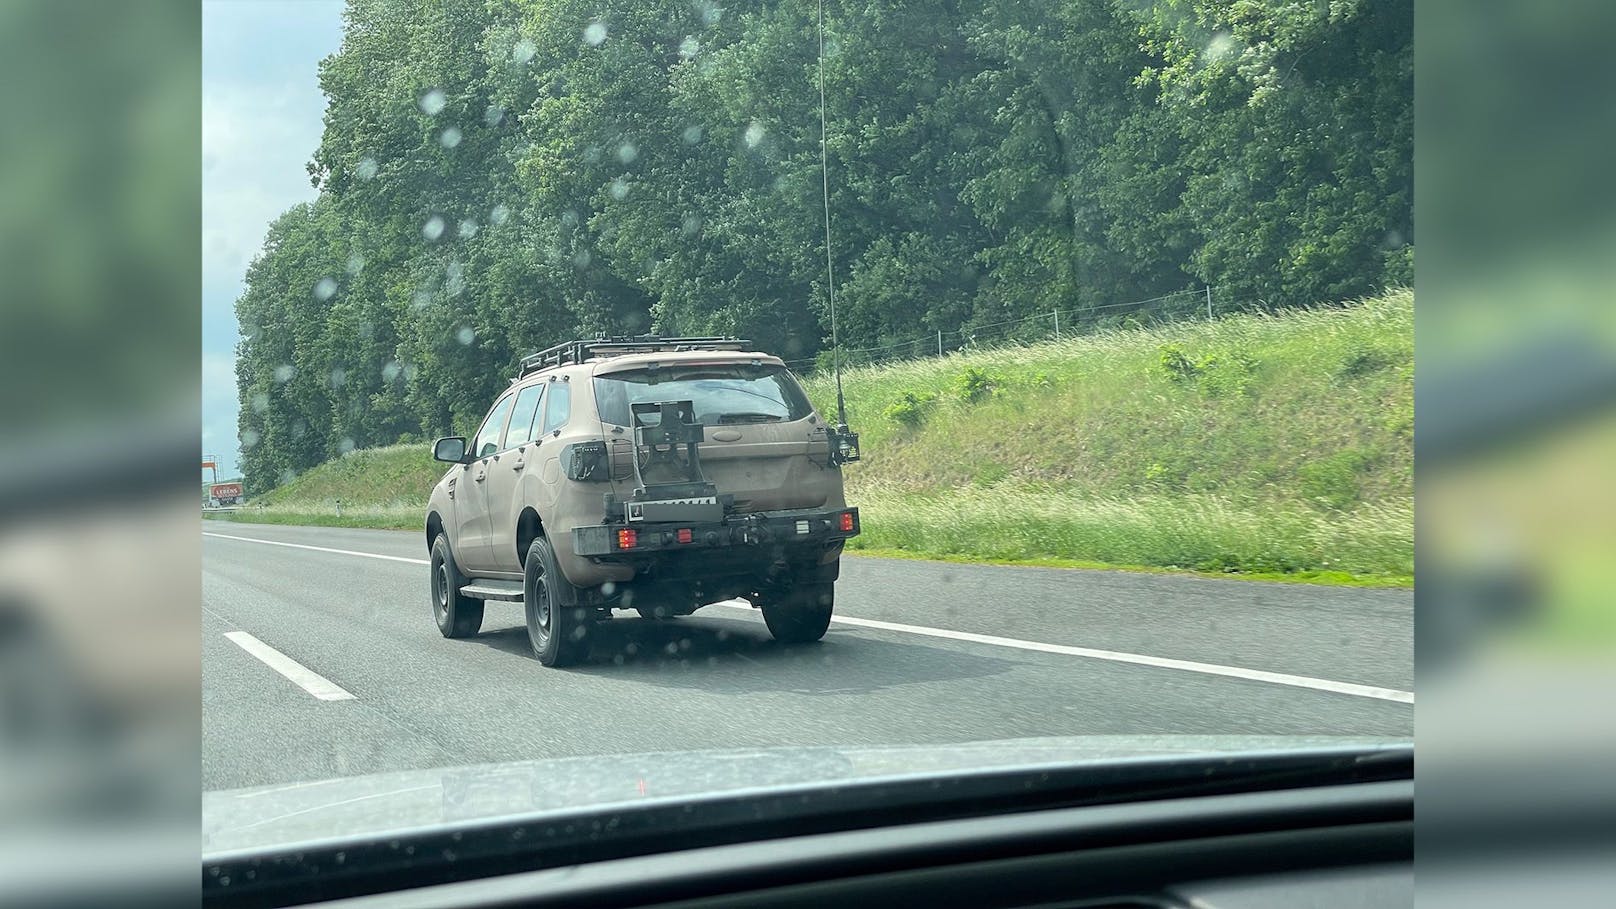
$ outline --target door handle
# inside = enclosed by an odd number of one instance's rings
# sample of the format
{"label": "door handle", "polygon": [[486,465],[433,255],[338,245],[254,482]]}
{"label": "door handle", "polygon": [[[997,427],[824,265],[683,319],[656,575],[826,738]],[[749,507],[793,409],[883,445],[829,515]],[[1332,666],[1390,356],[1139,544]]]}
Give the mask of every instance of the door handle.
{"label": "door handle", "polygon": [[473,479],[477,482],[483,482],[486,477],[486,470],[479,467],[479,470]]}
{"label": "door handle", "polygon": [[522,470],[525,465],[525,461],[520,459],[519,459],[512,464],[513,470]]}

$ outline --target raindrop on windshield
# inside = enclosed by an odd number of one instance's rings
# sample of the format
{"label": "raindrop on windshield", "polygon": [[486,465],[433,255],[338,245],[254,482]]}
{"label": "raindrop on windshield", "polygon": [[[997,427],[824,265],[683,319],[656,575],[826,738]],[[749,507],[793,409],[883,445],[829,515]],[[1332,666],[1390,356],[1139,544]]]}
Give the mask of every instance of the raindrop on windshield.
{"label": "raindrop on windshield", "polygon": [[384,381],[389,383],[395,380],[401,374],[401,365],[396,361],[390,361],[382,368],[381,375]]}
{"label": "raindrop on windshield", "polygon": [[475,237],[480,228],[478,222],[470,218],[461,220],[457,226],[457,233],[460,237],[469,239]]}
{"label": "raindrop on windshield", "polygon": [[456,340],[463,346],[469,346],[475,338],[475,333],[473,328],[469,326],[461,326],[456,333]]}
{"label": "raindrop on windshield", "polygon": [[368,181],[374,178],[378,171],[378,164],[373,158],[365,157],[360,160],[357,164],[354,172],[356,177],[363,181]]}
{"label": "raindrop on windshield", "polygon": [[350,437],[343,437],[339,442],[338,447],[340,454],[347,454],[353,451],[356,446],[355,440]]}
{"label": "raindrop on windshield", "polygon": [[[297,474],[295,470],[288,468],[282,471],[280,475],[280,481],[279,485],[286,485],[290,483],[296,478]],[[228,883],[228,878],[221,880],[221,883]]]}
{"label": "raindrop on windshield", "polygon": [[485,110],[484,117],[485,126],[493,127],[498,126],[503,120],[505,115],[505,111],[503,107],[496,104],[490,106]]}
{"label": "raindrop on windshield", "polygon": [[700,229],[702,223],[699,216],[692,214],[684,217],[681,224],[681,231],[684,236],[689,237],[695,236]]}
{"label": "raindrop on windshield", "polygon": [[592,256],[588,249],[577,251],[573,258],[573,264],[578,270],[583,270],[588,268],[592,260]]}
{"label": "raindrop on windshield", "polygon": [[450,296],[458,296],[464,289],[465,283],[463,273],[463,267],[457,262],[452,262],[445,268],[445,293]]}
{"label": "raindrop on windshield", "polygon": [[291,364],[281,364],[276,367],[274,371],[274,377],[277,382],[283,384],[291,380],[296,375],[296,367]]}
{"label": "raindrop on windshield", "polygon": [[427,220],[423,226],[422,233],[425,238],[430,241],[436,241],[441,237],[445,229],[445,224],[444,219],[438,216],[434,215]]}
{"label": "raindrop on windshield", "polygon": [[700,0],[693,5],[705,25],[711,26],[716,24],[721,20],[723,9],[709,0]]}
{"label": "raindrop on windshield", "polygon": [[330,372],[330,385],[335,389],[343,387],[346,383],[346,370],[341,367],[334,367]]}
{"label": "raindrop on windshield", "polygon": [[254,430],[249,428],[240,430],[239,439],[243,450],[249,449],[255,446],[260,440],[260,434]]}
{"label": "raindrop on windshield", "polygon": [[440,134],[439,141],[442,146],[447,149],[452,149],[458,146],[462,139],[462,133],[460,129],[451,126],[443,130]]}
{"label": "raindrop on windshield", "polygon": [[363,270],[365,263],[364,258],[358,254],[353,254],[348,258],[345,268],[346,273],[351,276],[356,276]]}
{"label": "raindrop on windshield", "polygon": [[1236,41],[1228,32],[1218,32],[1209,40],[1204,53],[1204,58],[1207,63],[1216,63],[1230,56],[1236,49]]}
{"label": "raindrop on windshield", "polygon": [[679,53],[682,58],[688,59],[697,55],[700,50],[700,42],[695,36],[686,36],[681,42],[679,49]]}
{"label": "raindrop on windshield", "polygon": [[638,158],[638,148],[631,142],[624,142],[617,148],[617,156],[622,163],[626,165],[631,163]]}
{"label": "raindrop on windshield", "polygon": [[326,277],[319,280],[314,287],[313,292],[315,297],[321,301],[327,301],[334,295],[337,289],[337,282],[332,278]]}
{"label": "raindrop on windshield", "polygon": [[252,397],[251,406],[255,412],[261,414],[267,412],[269,405],[269,399],[267,393],[257,393]]}
{"label": "raindrop on windshield", "polygon": [[563,213],[560,220],[563,227],[568,228],[573,228],[577,227],[580,221],[579,215],[575,210],[569,209]]}
{"label": "raindrop on windshield", "polygon": [[619,177],[612,181],[609,188],[609,193],[614,200],[622,200],[629,194],[629,184],[623,178]]}
{"label": "raindrop on windshield", "polygon": [[514,44],[511,54],[512,60],[518,63],[527,63],[536,55],[536,44],[528,38],[522,38]]}
{"label": "raindrop on windshield", "polygon": [[582,154],[583,159],[586,163],[593,164],[598,163],[601,158],[601,149],[597,146],[592,145],[585,148]]}
{"label": "raindrop on windshield", "polygon": [[430,116],[435,116],[446,106],[446,95],[441,89],[433,88],[422,95],[418,100],[420,110]]}
{"label": "raindrop on windshield", "polygon": [[756,147],[764,138],[766,131],[762,124],[754,120],[747,127],[743,135],[745,141],[748,147]]}
{"label": "raindrop on windshield", "polygon": [[607,34],[607,28],[603,22],[597,20],[590,23],[583,31],[583,41],[590,46],[598,46],[606,40]]}
{"label": "raindrop on windshield", "polygon": [[683,130],[682,137],[683,141],[687,144],[693,145],[699,142],[703,135],[703,128],[699,125],[690,125]]}
{"label": "raindrop on windshield", "polygon": [[498,226],[504,224],[508,219],[511,210],[504,204],[497,204],[490,210],[490,221],[493,225]]}

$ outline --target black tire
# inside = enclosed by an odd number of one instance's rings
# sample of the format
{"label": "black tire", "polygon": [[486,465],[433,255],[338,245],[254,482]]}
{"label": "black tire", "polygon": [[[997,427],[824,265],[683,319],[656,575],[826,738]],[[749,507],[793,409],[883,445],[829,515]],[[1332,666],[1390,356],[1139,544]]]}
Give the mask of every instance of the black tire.
{"label": "black tire", "polygon": [[591,617],[587,609],[562,604],[576,600],[575,591],[559,571],[553,550],[545,538],[539,537],[532,540],[524,564],[524,603],[530,643],[538,660],[547,667],[560,667],[575,664],[587,655]]}
{"label": "black tire", "polygon": [[762,602],[761,609],[765,622],[773,637],[779,642],[789,644],[809,643],[819,641],[827,631],[834,608],[834,585],[830,583],[805,583],[797,585],[780,599]]}
{"label": "black tire", "polygon": [[465,638],[476,634],[480,629],[484,612],[484,601],[461,595],[459,590],[467,581],[458,569],[445,535],[440,534],[434,540],[431,552],[431,598],[434,617],[441,634],[446,638]]}

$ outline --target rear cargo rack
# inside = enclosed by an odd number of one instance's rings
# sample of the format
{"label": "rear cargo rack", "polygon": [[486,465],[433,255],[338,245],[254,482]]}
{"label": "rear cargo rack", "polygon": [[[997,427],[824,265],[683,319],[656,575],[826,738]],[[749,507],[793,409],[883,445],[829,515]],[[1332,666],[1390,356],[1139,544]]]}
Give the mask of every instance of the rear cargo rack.
{"label": "rear cargo rack", "polygon": [[739,351],[747,349],[752,341],[734,337],[678,337],[638,336],[570,341],[523,357],[520,363],[518,379],[543,369],[584,362],[591,359],[642,353],[692,351]]}

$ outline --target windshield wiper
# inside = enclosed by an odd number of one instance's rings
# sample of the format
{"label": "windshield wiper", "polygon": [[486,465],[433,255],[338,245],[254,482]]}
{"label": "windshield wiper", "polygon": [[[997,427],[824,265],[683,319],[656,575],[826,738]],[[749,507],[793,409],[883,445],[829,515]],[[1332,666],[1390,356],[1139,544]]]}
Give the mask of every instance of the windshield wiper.
{"label": "windshield wiper", "polygon": [[757,412],[731,412],[717,415],[717,423],[750,423],[781,422],[784,418],[776,414]]}

